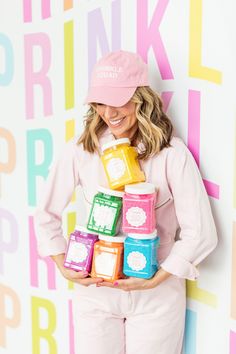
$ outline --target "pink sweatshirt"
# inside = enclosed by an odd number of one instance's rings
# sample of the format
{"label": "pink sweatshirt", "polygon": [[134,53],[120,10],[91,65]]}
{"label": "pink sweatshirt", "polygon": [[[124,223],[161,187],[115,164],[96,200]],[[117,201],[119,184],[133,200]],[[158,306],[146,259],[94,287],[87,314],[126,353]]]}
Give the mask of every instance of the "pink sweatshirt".
{"label": "pink sweatshirt", "polygon": [[[197,279],[199,273],[196,267],[217,245],[217,234],[207,194],[201,176],[194,160],[188,149],[181,139],[173,137],[171,141],[171,147],[163,149],[159,154],[144,161],[140,161],[141,168],[145,173],[146,181],[152,183],[158,188],[156,208],[157,226],[157,231],[160,238],[160,247],[158,251],[158,259],[163,269],[179,277],[192,280]],[[67,143],[63,153],[51,170],[46,183],[44,193],[35,215],[36,234],[38,243],[38,251],[41,256],[55,255],[65,252],[67,243],[62,230],[62,215],[63,211],[71,199],[74,190],[79,184],[83,189],[88,217],[93,197],[97,192],[97,185],[108,186],[104,170],[98,154],[84,151],[82,145],[77,145],[77,138]],[[101,146],[105,143],[114,139],[108,128],[99,141]]]}

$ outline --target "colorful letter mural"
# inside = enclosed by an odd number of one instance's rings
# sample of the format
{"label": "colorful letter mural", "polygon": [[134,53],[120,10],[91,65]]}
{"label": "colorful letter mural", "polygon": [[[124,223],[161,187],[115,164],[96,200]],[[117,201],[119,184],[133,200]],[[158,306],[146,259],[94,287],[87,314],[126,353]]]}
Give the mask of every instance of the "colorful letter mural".
{"label": "colorful letter mural", "polygon": [[[233,2],[212,2],[205,0],[172,1],[168,0],[109,0],[105,1],[73,0],[15,0],[0,3],[0,107],[1,113],[0,136],[0,352],[12,354],[18,351],[35,354],[75,354],[72,308],[72,297],[74,285],[63,280],[51,259],[38,256],[33,215],[51,166],[66,142],[81,133],[86,108],[83,104],[93,64],[104,54],[112,50],[123,49],[138,52],[149,66],[149,73],[153,88],[160,92],[165,110],[172,120],[177,134],[185,141],[192,153],[201,172],[216,222],[219,239],[219,244],[215,252],[199,265],[200,277],[196,282],[187,281],[187,305],[183,354],[236,354],[236,162],[234,82],[236,78],[234,66],[236,58],[234,17],[236,6]],[[79,191],[76,191],[65,213],[63,228],[66,236],[72,231],[77,221],[83,214]]]}

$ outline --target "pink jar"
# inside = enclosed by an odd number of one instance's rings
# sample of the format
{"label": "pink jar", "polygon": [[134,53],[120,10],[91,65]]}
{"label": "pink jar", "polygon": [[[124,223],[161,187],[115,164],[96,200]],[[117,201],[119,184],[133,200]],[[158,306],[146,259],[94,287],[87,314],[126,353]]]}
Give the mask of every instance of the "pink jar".
{"label": "pink jar", "polygon": [[131,184],[125,186],[125,193],[123,197],[123,218],[122,229],[124,233],[143,233],[148,234],[154,232],[156,225],[155,209],[156,197],[156,192],[155,187],[152,183],[143,183]]}

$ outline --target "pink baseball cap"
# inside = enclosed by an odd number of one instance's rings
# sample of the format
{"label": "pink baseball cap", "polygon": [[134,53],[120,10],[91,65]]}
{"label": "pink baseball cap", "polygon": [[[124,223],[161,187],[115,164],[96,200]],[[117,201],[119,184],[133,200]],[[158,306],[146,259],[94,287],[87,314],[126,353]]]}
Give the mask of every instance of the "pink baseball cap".
{"label": "pink baseball cap", "polygon": [[110,52],[100,59],[95,65],[92,72],[91,81],[85,103],[100,103],[112,106],[119,107],[127,103],[133,95],[137,87],[144,86],[148,86],[148,69],[147,65],[138,54],[121,50],[114,52]]}

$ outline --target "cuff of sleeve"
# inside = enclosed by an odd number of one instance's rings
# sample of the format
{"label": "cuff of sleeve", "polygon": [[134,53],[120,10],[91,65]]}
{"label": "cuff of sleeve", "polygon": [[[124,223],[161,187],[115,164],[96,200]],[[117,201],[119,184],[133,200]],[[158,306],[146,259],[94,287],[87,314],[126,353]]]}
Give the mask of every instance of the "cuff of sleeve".
{"label": "cuff of sleeve", "polygon": [[191,263],[187,261],[179,256],[175,254],[170,254],[160,265],[164,270],[181,278],[184,278],[190,280],[197,280],[198,276],[199,276],[199,272],[195,266]]}
{"label": "cuff of sleeve", "polygon": [[38,252],[41,257],[43,257],[61,254],[66,252],[67,247],[67,243],[66,239],[62,236],[60,237],[56,237],[48,242],[47,243],[39,244],[38,245]]}

